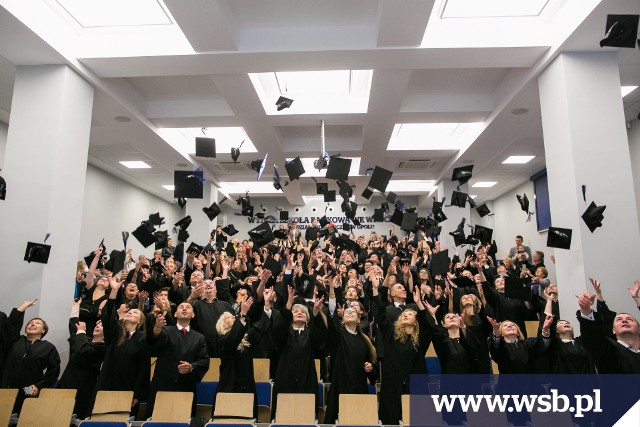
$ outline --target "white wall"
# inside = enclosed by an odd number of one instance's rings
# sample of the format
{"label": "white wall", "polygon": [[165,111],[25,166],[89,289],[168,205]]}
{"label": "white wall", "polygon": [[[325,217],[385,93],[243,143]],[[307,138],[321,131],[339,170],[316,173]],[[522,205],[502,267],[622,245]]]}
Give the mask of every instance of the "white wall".
{"label": "white wall", "polygon": [[475,222],[494,229],[493,237],[498,247],[497,258],[501,259],[507,256],[509,249],[515,245],[514,241],[517,234],[523,236],[525,245],[530,247],[531,251],[541,250],[545,255],[545,264],[549,272],[550,281],[555,282],[555,268],[549,257],[554,253],[555,249],[546,247],[547,232],[538,232],[535,214],[530,221],[526,222],[527,215],[521,209],[515,195],[526,193],[531,203],[530,210],[535,210],[533,182],[528,181],[500,197],[492,202],[487,204],[495,215],[479,219],[474,211],[474,218]]}
{"label": "white wall", "polygon": [[631,122],[632,128],[628,130],[628,137],[630,156],[633,176],[636,199],[636,203],[638,212],[638,219],[640,223],[640,120],[636,119]]}
{"label": "white wall", "polygon": [[[79,260],[95,249],[103,238],[108,251],[115,249],[121,250],[123,246],[121,235],[122,230],[131,232],[139,226],[142,220],[147,220],[149,214],[159,212],[161,216],[165,218],[165,225],[158,229],[171,231],[175,222],[182,218],[182,213],[177,204],[169,203],[152,195],[93,166],[88,164],[87,171],[82,220]],[[154,250],[153,245],[145,250],[134,237],[130,235],[127,246],[133,248],[135,254],[141,254],[152,255]],[[174,245],[178,243],[174,240]]]}
{"label": "white wall", "polygon": [[4,123],[0,122],[0,169],[2,169],[3,161],[4,163],[4,158],[5,148],[7,143],[8,125]]}

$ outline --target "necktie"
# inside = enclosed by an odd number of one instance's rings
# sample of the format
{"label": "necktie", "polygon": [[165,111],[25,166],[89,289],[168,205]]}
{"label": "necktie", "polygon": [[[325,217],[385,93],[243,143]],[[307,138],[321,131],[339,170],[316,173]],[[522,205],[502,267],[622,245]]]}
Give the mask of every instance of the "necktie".
{"label": "necktie", "polygon": [[400,304],[398,307],[401,311],[405,310],[406,306],[404,304]]}
{"label": "necktie", "polygon": [[187,332],[187,329],[185,328],[183,328],[181,329],[183,336],[186,336]]}

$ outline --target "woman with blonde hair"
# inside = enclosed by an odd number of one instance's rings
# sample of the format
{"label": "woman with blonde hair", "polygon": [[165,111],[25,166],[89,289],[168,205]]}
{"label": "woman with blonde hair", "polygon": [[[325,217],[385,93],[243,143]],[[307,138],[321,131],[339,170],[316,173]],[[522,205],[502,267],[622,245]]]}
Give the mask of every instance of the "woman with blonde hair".
{"label": "woman with blonde hair", "polygon": [[109,280],[111,289],[105,308],[102,312],[102,321],[105,344],[107,348],[104,362],[98,378],[96,389],[114,391],[134,391],[134,396],[131,404],[132,414],[136,414],[139,402],[146,399],[149,391],[150,377],[150,354],[146,339],[145,330],[146,319],[143,312],[134,308],[128,310],[124,304],[117,308],[116,303],[117,293],[123,282],[117,282],[110,276]]}
{"label": "woman with blonde hair", "polygon": [[381,277],[377,275],[371,277],[373,293],[373,310],[375,321],[379,329],[378,339],[383,340],[385,352],[381,383],[379,413],[383,424],[398,424],[402,418],[401,394],[409,394],[409,374],[427,374],[424,357],[430,342],[430,336],[427,324],[425,306],[423,305],[420,287],[414,287],[414,299],[419,311],[409,308],[402,311],[397,320],[392,324],[387,317],[386,307],[382,303],[377,289],[381,284]]}

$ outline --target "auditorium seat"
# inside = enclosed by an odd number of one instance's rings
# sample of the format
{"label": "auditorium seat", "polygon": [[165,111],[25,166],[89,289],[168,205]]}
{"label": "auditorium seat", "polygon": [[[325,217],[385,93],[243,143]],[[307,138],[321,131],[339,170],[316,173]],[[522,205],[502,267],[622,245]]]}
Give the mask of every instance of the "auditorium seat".
{"label": "auditorium seat", "polygon": [[211,423],[218,424],[254,424],[253,413],[253,409],[254,397],[253,393],[231,393],[221,392],[216,394],[216,402],[214,416]]}
{"label": "auditorium seat", "polygon": [[191,417],[191,412],[193,397],[193,392],[172,392],[160,391],[157,392],[151,420],[155,422],[170,422],[177,423],[188,422]]}
{"label": "auditorium seat", "polygon": [[378,407],[377,396],[368,394],[341,394],[339,397],[339,410],[338,417],[339,425],[346,426],[370,426],[379,424],[378,417]]}
{"label": "auditorium seat", "polygon": [[8,426],[11,418],[13,406],[14,406],[18,391],[17,389],[0,389],[0,426]]}
{"label": "auditorium seat", "polygon": [[53,397],[44,399],[36,398],[25,399],[18,421],[17,427],[68,427],[70,424],[75,400],[70,398],[63,398]]}
{"label": "auditorium seat", "polygon": [[278,402],[275,417],[275,423],[280,425],[297,424],[313,425],[316,421],[315,416],[315,396],[312,394],[288,393],[282,393],[278,395]]}
{"label": "auditorium seat", "polygon": [[131,408],[131,403],[133,399],[134,391],[106,391],[102,390],[97,392],[96,398],[91,417],[91,421],[117,421],[121,422],[129,420]]}

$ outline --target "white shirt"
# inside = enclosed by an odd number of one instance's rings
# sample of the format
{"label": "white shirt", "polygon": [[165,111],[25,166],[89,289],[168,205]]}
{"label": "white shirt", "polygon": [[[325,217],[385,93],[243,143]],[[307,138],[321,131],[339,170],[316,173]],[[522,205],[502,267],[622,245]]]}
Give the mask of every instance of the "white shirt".
{"label": "white shirt", "polygon": [[[177,329],[182,333],[183,327],[178,324],[176,324]],[[186,329],[187,332],[190,332],[190,325],[188,325],[183,329]]]}
{"label": "white shirt", "polygon": [[631,347],[626,343],[620,340],[617,340],[617,342],[629,350],[637,354],[640,354],[640,349],[638,350],[636,350]]}

